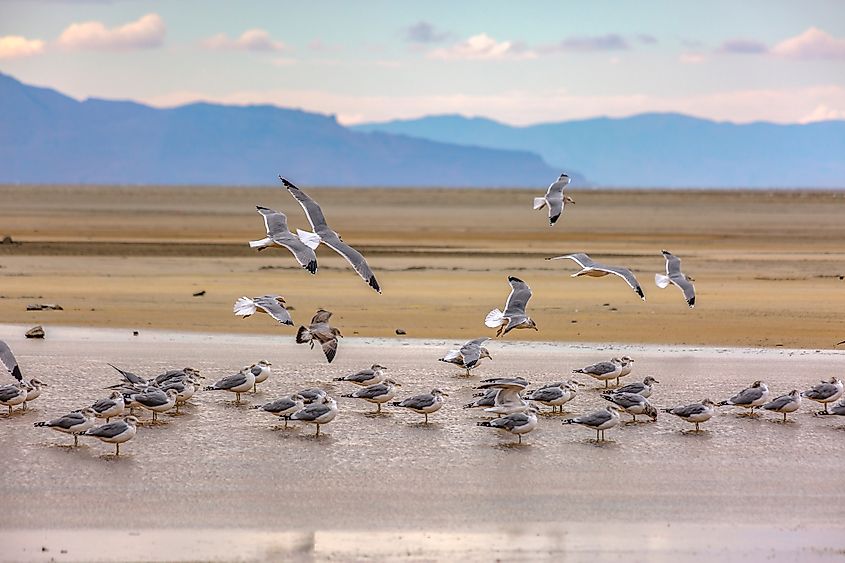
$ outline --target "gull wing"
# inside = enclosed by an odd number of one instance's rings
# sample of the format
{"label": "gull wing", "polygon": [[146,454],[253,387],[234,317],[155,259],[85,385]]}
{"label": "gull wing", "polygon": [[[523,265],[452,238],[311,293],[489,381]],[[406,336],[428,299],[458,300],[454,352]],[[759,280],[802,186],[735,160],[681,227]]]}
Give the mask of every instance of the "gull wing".
{"label": "gull wing", "polygon": [[572,420],[576,423],[592,427],[600,426],[610,420],[613,416],[608,411],[603,409],[574,419]]}
{"label": "gull wing", "polygon": [[274,242],[290,251],[300,265],[314,275],[317,269],[317,262],[316,255],[313,249],[306,245],[297,237],[288,231],[287,233],[276,234],[271,237]]}
{"label": "gull wing", "polygon": [[313,421],[328,413],[331,409],[326,403],[312,403],[295,413],[290,417],[292,420]]}
{"label": "gull wing", "polygon": [[707,408],[704,404],[692,404],[690,405],[673,408],[671,411],[671,414],[678,416],[682,418],[688,418],[692,416],[706,412]]}
{"label": "gull wing", "polygon": [[23,381],[23,377],[16,359],[8,345],[4,341],[0,340],[0,361],[13,376],[19,381]]}
{"label": "gull wing", "polygon": [[525,282],[518,278],[510,276],[508,280],[512,288],[505,305],[504,317],[510,317],[520,315],[525,315],[525,308],[532,294],[530,287]]}
{"label": "gull wing", "polygon": [[398,406],[414,409],[421,409],[432,406],[436,400],[433,394],[423,394],[408,398],[400,402]]}
{"label": "gull wing", "polygon": [[568,259],[572,260],[576,263],[583,268],[590,268],[594,267],[598,264],[592,260],[586,253],[575,253],[556,257],[548,258],[545,260],[553,260]]}
{"label": "gull wing", "polygon": [[284,305],[283,297],[276,295],[266,295],[254,298],[254,303],[273,318],[282,324],[293,326],[293,322],[291,317]]}
{"label": "gull wing", "polygon": [[563,189],[569,184],[570,178],[565,174],[561,174],[558,180],[550,185],[547,191],[545,198],[549,208],[549,217],[550,225],[554,225],[562,213],[565,204],[563,194]]}
{"label": "gull wing", "polygon": [[330,364],[335,357],[338,345],[338,341],[337,338],[332,338],[328,340],[321,341],[322,348],[325,355]]}
{"label": "gull wing", "polygon": [[621,267],[603,266],[605,265],[595,264],[592,269],[615,275],[624,279],[627,283],[642,300],[645,300],[645,296],[641,287],[633,272],[629,269]]}
{"label": "gull wing", "polygon": [[246,375],[239,371],[238,373],[227,376],[216,382],[213,387],[218,390],[227,390],[245,384],[247,380]]}
{"label": "gull wing", "polygon": [[667,275],[671,277],[674,274],[681,275],[680,263],[680,259],[675,256],[666,250],[661,250],[662,253],[666,261],[666,271]]}
{"label": "gull wing", "polygon": [[730,403],[737,405],[745,405],[757,400],[763,395],[763,387],[749,387],[730,398]]}
{"label": "gull wing", "polygon": [[121,420],[113,422],[104,425],[92,428],[85,432],[86,435],[102,438],[106,438],[110,439],[115,437],[126,431],[128,424]]}
{"label": "gull wing", "polygon": [[341,240],[339,236],[334,231],[328,230],[328,232],[323,232],[319,233],[323,243],[346,259],[353,268],[365,282],[377,292],[381,293],[380,287],[371,269],[362,254]]}
{"label": "gull wing", "polygon": [[484,337],[469,341],[460,348],[459,352],[463,358],[464,367],[470,368],[474,367],[479,360],[481,355],[481,345],[491,339]]}
{"label": "gull wing", "polygon": [[315,232],[328,228],[325,218],[319,205],[299,188],[284,178],[279,175],[279,179],[291,194],[299,203],[305,212],[308,220]]}
{"label": "gull wing", "polygon": [[117,371],[123,376],[125,380],[134,385],[144,385],[148,382],[142,378],[131,372],[126,371],[119,368],[111,364],[107,364],[112,367]]}
{"label": "gull wing", "polygon": [[547,198],[555,194],[559,194],[562,195],[564,189],[571,181],[569,177],[564,172],[559,177],[557,181],[553,182],[548,188],[546,194]]}
{"label": "gull wing", "polygon": [[327,323],[332,316],[332,312],[321,309],[318,309],[314,316],[313,316],[311,321],[311,325],[314,325],[322,323]]}

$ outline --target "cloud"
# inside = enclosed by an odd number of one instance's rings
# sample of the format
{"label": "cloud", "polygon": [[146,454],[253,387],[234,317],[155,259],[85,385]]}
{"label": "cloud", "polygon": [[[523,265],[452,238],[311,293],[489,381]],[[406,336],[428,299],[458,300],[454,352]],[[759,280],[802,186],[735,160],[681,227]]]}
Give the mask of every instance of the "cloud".
{"label": "cloud", "polygon": [[165,22],[158,14],[150,13],[132,22],[118,27],[108,28],[102,23],[98,21],[92,21],[72,24],[65,29],[58,38],[59,45],[71,49],[110,50],[129,50],[160,47],[163,43],[166,32]]}
{"label": "cloud", "polygon": [[44,41],[40,40],[28,39],[21,36],[12,35],[8,36],[0,36],[0,59],[9,59],[26,57],[36,55],[42,53],[44,49]]}
{"label": "cloud", "polygon": [[537,57],[536,53],[527,48],[524,43],[511,41],[498,41],[483,32],[449,47],[436,49],[429,53],[429,58],[445,60],[494,60],[517,59],[528,59]]}
{"label": "cloud", "polygon": [[716,50],[716,52],[730,54],[753,54],[766,53],[769,49],[766,44],[755,40],[743,39],[733,39],[723,42]]}
{"label": "cloud", "polygon": [[426,44],[439,43],[447,40],[451,38],[452,34],[448,32],[436,29],[431,23],[424,21],[420,21],[403,29],[403,35],[406,41],[413,43],[419,43]]}
{"label": "cloud", "polygon": [[684,64],[698,64],[702,63],[706,61],[706,57],[702,53],[694,52],[684,52],[679,57],[679,61]]}
{"label": "cloud", "polygon": [[273,39],[267,31],[259,28],[245,30],[238,38],[233,39],[224,33],[217,34],[204,40],[202,43],[206,48],[224,50],[241,50],[267,52],[276,52],[285,50],[286,46],[283,42]]}
{"label": "cloud", "polygon": [[647,34],[637,34],[637,39],[640,43],[647,44],[655,44],[658,42],[657,38],[651,35]]}
{"label": "cloud", "polygon": [[741,90],[682,96],[647,95],[643,94],[597,96],[571,94],[564,90],[511,90],[497,93],[473,95],[458,94],[397,96],[381,95],[353,95],[317,90],[234,91],[224,95],[210,96],[195,92],[174,92],[143,100],[158,107],[168,107],[200,100],[231,104],[272,104],[336,115],[343,124],[413,118],[431,114],[454,113],[470,116],[484,116],[517,125],[605,116],[622,117],[645,112],[677,112],[710,119],[743,123],[758,121],[789,123],[835,118],[845,115],[845,87],[832,85],[804,88],[787,88],[772,90]]}
{"label": "cloud", "polygon": [[575,36],[567,38],[553,44],[541,48],[545,52],[587,52],[621,50],[628,50],[631,46],[625,38],[618,34],[608,34],[599,36]]}
{"label": "cloud", "polygon": [[811,27],[802,33],[794,37],[789,38],[775,45],[771,50],[773,54],[789,58],[804,59],[826,59],[845,60],[845,39],[837,38],[816,27]]}

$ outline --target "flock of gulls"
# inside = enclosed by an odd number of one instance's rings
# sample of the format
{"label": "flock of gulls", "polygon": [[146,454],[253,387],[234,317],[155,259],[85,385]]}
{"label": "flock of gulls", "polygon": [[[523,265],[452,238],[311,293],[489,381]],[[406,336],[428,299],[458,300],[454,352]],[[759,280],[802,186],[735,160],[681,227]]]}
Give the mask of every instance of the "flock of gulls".
{"label": "flock of gulls", "polygon": [[[72,436],[74,448],[80,437],[92,437],[115,446],[114,455],[120,455],[120,445],[134,438],[141,424],[160,424],[158,416],[188,404],[198,391],[232,393],[235,403],[240,405],[243,394],[253,392],[272,375],[272,363],[262,360],[206,386],[199,371],[189,367],[171,370],[147,379],[112,365],[121,380],[104,390],[111,393],[91,404],[52,419],[35,423],[35,427],[47,428]],[[634,360],[626,355],[572,370],[572,377],[587,376],[599,382],[602,399],[608,401],[606,408],[562,420],[563,425],[577,424],[595,432],[596,443],[605,441],[605,431],[619,425],[623,412],[631,417],[630,424],[656,419],[661,411],[694,425],[696,433],[723,405],[747,409],[748,416],[758,416],[757,409],[783,415],[782,423],[800,408],[803,397],[824,406],[818,414],[845,416],[842,381],[834,376],[803,391],[795,390],[773,398],[765,382],[758,381],[718,404],[708,398],[691,404],[659,409],[649,401],[659,381],[651,376],[623,386],[621,379],[632,372]],[[521,444],[523,435],[536,429],[542,406],[561,413],[585,384],[572,378],[533,387],[523,377],[499,377],[478,381],[473,402],[461,406],[465,409],[481,409],[487,418],[476,424],[514,434]],[[280,176],[282,184],[304,210],[313,232],[289,230],[285,213],[257,205],[266,227],[266,237],[248,244],[259,251],[275,246],[286,248],[309,274],[318,273],[316,250],[321,242],[345,258],[369,287],[381,294],[381,287],[365,258],[330,228],[319,205],[299,188]],[[377,363],[355,373],[335,377],[332,381],[356,385],[357,390],[339,396],[373,403],[378,413],[386,405],[423,415],[425,424],[441,408],[449,394],[440,389],[394,401],[401,383],[386,376],[387,368]],[[321,388],[305,388],[251,408],[272,415],[286,427],[290,422],[313,424],[319,437],[321,426],[332,423],[339,411],[337,399]],[[533,292],[525,281],[509,275],[510,292],[502,310],[495,308],[486,315],[483,323],[500,337],[516,329],[540,329],[525,311]],[[17,382],[0,386],[0,403],[11,417],[16,406],[21,412],[49,386],[36,378],[25,378],[9,346],[0,340],[0,361]],[[341,331],[330,324],[332,312],[319,308],[307,326],[299,326],[294,339],[299,344],[319,345],[329,364],[336,357]],[[270,294],[236,299],[233,314],[244,318],[263,312],[282,325],[295,326],[282,295]],[[630,268],[600,264],[582,252],[547,258],[573,260],[581,269],[571,277],[618,275],[642,300],[646,296]],[[438,361],[453,364],[469,377],[484,359],[493,359],[485,345],[492,339],[486,336],[467,341],[460,348],[447,351]],[[672,284],[680,289],[689,308],[695,307],[694,280],[681,271],[680,259],[664,249],[665,274],[655,273],[655,284],[662,289]],[[550,227],[555,224],[572,198],[564,193],[570,178],[564,173],[548,189],[544,197],[534,198],[534,210],[548,207]],[[142,412],[150,411],[149,421],[142,422]]]}

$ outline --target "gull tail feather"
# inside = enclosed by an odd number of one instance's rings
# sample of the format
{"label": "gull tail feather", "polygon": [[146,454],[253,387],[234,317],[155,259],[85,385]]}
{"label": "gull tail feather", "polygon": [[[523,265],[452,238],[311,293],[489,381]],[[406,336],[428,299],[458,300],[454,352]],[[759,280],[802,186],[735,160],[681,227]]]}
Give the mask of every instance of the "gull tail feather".
{"label": "gull tail feather", "polygon": [[246,317],[250,316],[256,312],[256,306],[253,300],[245,296],[243,296],[237,300],[234,304],[233,308],[233,312],[238,316]]}
{"label": "gull tail feather", "polygon": [[272,245],[272,240],[268,237],[263,239],[255,241],[250,241],[248,245],[252,248],[257,248],[260,250],[268,247]]}
{"label": "gull tail feather", "polygon": [[543,208],[546,204],[546,201],[544,197],[535,197],[533,201],[533,209],[535,210],[539,210]]}
{"label": "gull tail feather", "polygon": [[665,275],[657,273],[655,276],[655,281],[656,285],[660,288],[666,288],[670,283],[670,278]]}
{"label": "gull tail feather", "polygon": [[300,326],[297,332],[296,339],[296,343],[306,343],[312,341],[312,336],[309,330],[304,326]]}
{"label": "gull tail feather", "polygon": [[319,246],[321,239],[319,235],[315,233],[298,229],[297,230],[297,235],[304,244],[313,250]]}
{"label": "gull tail feather", "polygon": [[490,328],[495,328],[499,327],[504,319],[504,313],[497,308],[490,311],[487,315],[485,319],[485,325]]}

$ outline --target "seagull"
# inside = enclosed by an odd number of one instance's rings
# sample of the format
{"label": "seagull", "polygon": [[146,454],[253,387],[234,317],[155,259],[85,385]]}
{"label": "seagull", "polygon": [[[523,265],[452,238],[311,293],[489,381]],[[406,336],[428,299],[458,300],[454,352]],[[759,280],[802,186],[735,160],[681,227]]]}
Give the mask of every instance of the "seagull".
{"label": "seagull", "polygon": [[395,387],[402,385],[387,377],[381,382],[360,389],[350,394],[345,394],[341,397],[352,398],[360,398],[372,403],[377,404],[377,412],[381,412],[381,404],[389,401],[394,398],[396,392]]}
{"label": "seagull", "polygon": [[528,407],[524,412],[516,412],[503,417],[487,421],[477,422],[478,426],[490,427],[507,431],[507,432],[517,435],[519,444],[521,444],[521,435],[532,431],[537,425],[537,417],[538,411],[537,407],[532,405]]}
{"label": "seagull", "polygon": [[454,364],[466,370],[466,375],[470,376],[470,370],[478,366],[482,358],[492,359],[487,348],[483,346],[491,338],[487,337],[481,337],[466,342],[462,347],[456,350],[451,350],[443,357],[438,359],[440,361]]}
{"label": "seagull", "polygon": [[601,442],[605,440],[604,435],[604,431],[617,425],[621,419],[619,415],[620,409],[615,405],[609,405],[603,409],[586,415],[569,419],[563,421],[562,424],[577,424],[591,428],[595,430],[597,434],[596,441]]}
{"label": "seagull", "polygon": [[653,389],[653,384],[660,382],[651,376],[647,376],[642,382],[636,382],[628,384],[615,390],[614,393],[637,393],[647,398],[651,396]]}
{"label": "seagull", "polygon": [[699,424],[708,421],[715,414],[717,405],[709,399],[705,399],[699,403],[696,403],[684,406],[680,406],[672,408],[662,409],[667,413],[674,415],[690,423],[695,424],[695,432],[699,432]]}
{"label": "seagull", "polygon": [[293,326],[293,321],[288,311],[285,307],[285,299],[279,295],[266,295],[252,298],[245,296],[241,297],[234,303],[233,310],[235,315],[245,318],[254,314],[257,310],[268,315],[283,325]]}
{"label": "seagull", "polygon": [[305,400],[303,396],[298,394],[295,394],[285,397],[260,405],[256,405],[251,408],[262,410],[284,419],[285,423],[285,427],[287,427],[289,417],[296,412],[303,409]]}
{"label": "seagull", "polygon": [[490,328],[498,328],[497,337],[514,329],[532,329],[539,331],[534,321],[525,314],[525,308],[532,294],[530,287],[522,280],[513,276],[509,276],[508,281],[512,289],[507,299],[504,312],[494,309],[485,317],[485,325]]}
{"label": "seagull", "polygon": [[495,405],[495,399],[500,389],[489,389],[481,396],[472,402],[464,405],[463,408],[468,408],[491,407]]}
{"label": "seagull", "polygon": [[288,228],[286,214],[261,206],[256,206],[256,210],[262,215],[266,229],[267,237],[261,240],[249,241],[249,246],[260,251],[273,245],[283,247],[290,251],[300,265],[312,274],[317,272],[317,262],[314,250],[315,246],[309,246],[296,236],[292,234]]}
{"label": "seagull", "polygon": [[0,405],[7,406],[9,410],[9,415],[11,415],[14,406],[21,405],[25,402],[29,389],[28,385],[23,382],[19,382],[19,383],[0,386]]}
{"label": "seagull", "polygon": [[425,414],[425,423],[428,424],[428,415],[437,411],[442,407],[444,401],[443,397],[449,395],[438,388],[433,388],[430,393],[418,395],[409,398],[402,401],[392,402],[391,405],[410,409],[419,414]]}
{"label": "seagull", "polygon": [[10,348],[5,341],[0,340],[0,361],[14,378],[21,382],[23,381],[23,377],[20,368],[16,359]]}
{"label": "seagull", "polygon": [[526,389],[528,382],[521,378],[495,378],[482,382],[476,389],[498,389],[493,406],[483,410],[499,415],[507,415],[518,412],[523,412],[530,405],[521,397],[521,393]]}
{"label": "seagull", "polygon": [[47,384],[37,379],[34,378],[28,381],[28,388],[26,398],[21,408],[25,411],[27,408],[27,403],[32,401],[39,397],[41,393],[43,387],[47,387]]}
{"label": "seagull", "polygon": [[606,393],[601,395],[602,398],[618,406],[633,417],[631,422],[636,423],[636,414],[649,416],[653,422],[657,420],[658,414],[657,410],[650,404],[646,398],[639,394],[635,393],[624,393],[615,392],[611,393]]}
{"label": "seagull", "polygon": [[329,423],[336,417],[338,410],[337,401],[329,396],[325,396],[320,403],[316,402],[308,405],[290,416],[290,420],[298,420],[309,423],[315,424],[317,429],[315,436],[319,436],[321,425]]}
{"label": "seagull", "polygon": [[94,411],[97,418],[105,418],[107,423],[109,422],[111,417],[121,416],[125,409],[125,401],[122,393],[118,391],[113,391],[108,398],[101,399],[95,402],[91,407]]}
{"label": "seagull", "polygon": [[295,394],[302,396],[304,399],[305,404],[318,403],[322,402],[328,395],[326,391],[322,389],[316,388],[308,388],[299,391]]}
{"label": "seagull", "polygon": [[594,261],[585,253],[575,253],[546,259],[553,260],[568,259],[572,260],[581,266],[582,270],[570,276],[575,277],[586,275],[592,277],[602,277],[611,274],[621,277],[634,291],[644,302],[645,296],[639,283],[630,269],[621,267],[607,266],[598,263]]}
{"label": "seagull", "polygon": [[832,377],[827,381],[822,381],[809,390],[803,392],[802,395],[807,398],[816,402],[821,403],[824,407],[824,413],[828,413],[828,403],[834,402],[842,396],[843,392],[843,382],[836,377]]}
{"label": "seagull", "polygon": [[682,273],[680,269],[680,264],[681,260],[666,250],[661,250],[666,262],[666,274],[655,273],[655,283],[661,289],[667,287],[671,282],[683,292],[684,298],[690,308],[695,308],[695,290],[692,282],[693,278]]}
{"label": "seagull", "polygon": [[609,380],[621,377],[621,373],[623,368],[621,360],[614,358],[610,361],[601,362],[578,369],[573,370],[573,373],[580,373],[588,375],[600,381],[605,381],[605,388],[609,388]]}
{"label": "seagull", "polygon": [[754,416],[754,408],[761,406],[768,401],[769,393],[767,385],[763,382],[758,380],[753,383],[751,387],[745,389],[729,399],[718,403],[718,406],[732,405],[750,409],[750,416]]}
{"label": "seagull", "polygon": [[572,400],[576,394],[576,390],[575,386],[565,382],[561,382],[554,385],[542,387],[531,392],[525,399],[541,403],[552,407],[553,414],[558,406],[563,413],[563,405]]}
{"label": "seagull", "polygon": [[783,422],[787,423],[787,414],[794,412],[800,407],[801,401],[801,393],[797,390],[793,390],[789,393],[778,397],[762,406],[763,409],[783,414]]}
{"label": "seagull", "polygon": [[74,439],[73,447],[78,447],[78,434],[84,432],[93,427],[95,423],[96,413],[93,408],[89,407],[78,411],[75,411],[57,418],[51,420],[33,423],[35,427],[46,427],[64,433],[73,435]]}
{"label": "seagull", "polygon": [[827,413],[824,412],[818,414],[845,416],[845,399],[842,399],[831,407]]}
{"label": "seagull", "polygon": [[142,393],[132,395],[131,399],[136,402],[142,407],[152,412],[153,416],[153,424],[157,423],[157,417],[158,413],[166,412],[175,406],[178,393],[176,389],[169,389],[165,392],[160,389],[150,389]]}
{"label": "seagull", "polygon": [[148,385],[148,381],[141,377],[131,372],[122,369],[115,366],[111,364],[106,364],[114,369],[119,372],[126,382],[131,386],[144,386]]}
{"label": "seagull", "polygon": [[299,202],[305,212],[309,222],[313,229],[313,233],[297,230],[297,234],[304,243],[314,250],[321,242],[345,258],[368,285],[380,294],[381,289],[372,271],[363,256],[355,249],[343,242],[339,234],[329,228],[319,205],[311,198],[296,186],[279,175],[279,178],[293,197]]}
{"label": "seagull", "polygon": [[175,407],[176,412],[178,415],[180,406],[186,403],[194,394],[196,390],[196,383],[190,379],[184,379],[182,380],[170,380],[165,384],[161,386],[161,390],[166,392],[171,389],[175,390],[177,394],[176,396]]}
{"label": "seagull", "polygon": [[120,444],[126,442],[136,435],[138,419],[133,416],[128,416],[120,420],[103,425],[91,428],[82,433],[81,435],[95,437],[106,443],[114,443],[116,448],[115,455],[119,457],[119,448]]}
{"label": "seagull", "polygon": [[337,337],[344,337],[337,328],[331,327],[328,322],[333,313],[322,309],[318,309],[311,321],[309,327],[302,326],[298,329],[296,337],[296,343],[310,343],[312,350],[314,346],[314,340],[317,340],[321,345],[328,362],[331,363],[336,354],[338,343]]}
{"label": "seagull", "polygon": [[235,393],[236,397],[235,405],[240,403],[240,394],[249,391],[254,385],[255,377],[251,370],[247,369],[243,369],[237,373],[224,377],[212,385],[204,388],[205,391],[216,390],[223,390]]}
{"label": "seagull", "polygon": [[253,389],[253,393],[257,392],[257,384],[265,382],[271,374],[271,363],[265,360],[261,360],[258,362],[250,366],[249,368],[252,372],[255,378]]}
{"label": "seagull", "polygon": [[370,368],[359,371],[355,373],[340,377],[333,378],[333,381],[344,381],[353,383],[360,386],[367,386],[379,383],[384,379],[384,372],[387,368],[378,364],[373,364]]}
{"label": "seagull", "polygon": [[544,197],[535,197],[533,204],[534,210],[539,210],[548,204],[549,210],[549,221],[550,227],[554,225],[563,211],[566,202],[573,204],[576,202],[570,197],[563,194],[563,190],[570,182],[570,177],[563,172],[558,179],[550,185]]}

